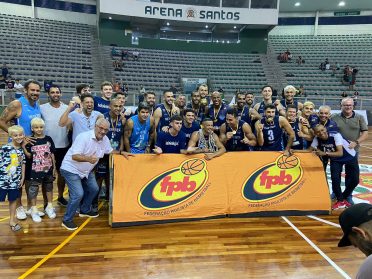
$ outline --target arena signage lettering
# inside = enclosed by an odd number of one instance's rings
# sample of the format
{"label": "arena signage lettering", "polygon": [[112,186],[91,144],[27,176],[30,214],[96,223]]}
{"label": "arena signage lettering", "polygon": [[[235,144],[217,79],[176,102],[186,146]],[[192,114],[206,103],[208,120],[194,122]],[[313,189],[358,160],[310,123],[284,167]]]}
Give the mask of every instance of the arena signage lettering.
{"label": "arena signage lettering", "polygon": [[234,20],[236,21],[240,19],[240,12],[225,12],[224,10],[218,11],[208,11],[202,10],[201,9],[199,18],[201,19],[220,20]]}
{"label": "arena signage lettering", "polygon": [[178,9],[163,7],[149,6],[145,6],[145,15],[159,16],[168,17],[178,17],[182,18],[183,16],[183,11],[182,9]]}
{"label": "arena signage lettering", "polygon": [[203,189],[208,179],[207,163],[202,159],[191,159],[184,161],[177,167],[170,170],[166,171],[150,180],[141,190],[138,196],[138,204],[143,208],[147,210],[154,211],[161,210],[172,207],[185,202],[193,197]]}
{"label": "arena signage lettering", "polygon": [[300,160],[297,156],[286,156],[282,155],[277,158],[275,162],[264,166],[255,171],[252,175],[250,175],[243,185],[242,192],[243,198],[250,202],[254,202],[255,203],[270,200],[276,198],[285,193],[298,184],[301,180],[303,173]]}

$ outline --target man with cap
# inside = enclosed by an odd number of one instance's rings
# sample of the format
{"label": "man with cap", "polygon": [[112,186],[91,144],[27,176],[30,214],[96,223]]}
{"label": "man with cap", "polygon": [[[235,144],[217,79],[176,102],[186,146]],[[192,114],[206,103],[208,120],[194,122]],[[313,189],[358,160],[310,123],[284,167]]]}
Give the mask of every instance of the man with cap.
{"label": "man with cap", "polygon": [[368,279],[372,278],[372,205],[365,203],[361,203],[352,206],[344,210],[339,217],[339,222],[344,234],[342,238],[338,243],[338,247],[343,247],[353,245],[361,250],[367,257],[359,269],[356,279]]}

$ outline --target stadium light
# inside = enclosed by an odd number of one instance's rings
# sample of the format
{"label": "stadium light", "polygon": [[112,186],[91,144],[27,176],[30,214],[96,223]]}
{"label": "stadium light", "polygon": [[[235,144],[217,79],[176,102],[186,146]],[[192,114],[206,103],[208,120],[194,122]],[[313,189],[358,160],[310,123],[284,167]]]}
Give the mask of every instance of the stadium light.
{"label": "stadium light", "polygon": [[342,7],[345,6],[345,2],[344,1],[340,1],[338,4],[338,6]]}
{"label": "stadium light", "polygon": [[168,26],[171,24],[168,22],[165,24]]}
{"label": "stadium light", "polygon": [[300,2],[296,2],[295,5],[297,7],[301,5],[301,3]]}
{"label": "stadium light", "polygon": [[206,25],[205,28],[208,28],[208,25]]}
{"label": "stadium light", "polygon": [[112,18],[110,15],[109,19],[111,20]]}
{"label": "stadium light", "polygon": [[232,28],[236,29],[238,27],[235,26]]}

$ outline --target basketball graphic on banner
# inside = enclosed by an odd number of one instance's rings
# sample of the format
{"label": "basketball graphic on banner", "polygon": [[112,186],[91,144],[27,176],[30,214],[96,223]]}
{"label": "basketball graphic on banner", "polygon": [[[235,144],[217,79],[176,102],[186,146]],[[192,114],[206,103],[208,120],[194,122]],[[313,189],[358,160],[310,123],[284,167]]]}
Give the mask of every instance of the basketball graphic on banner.
{"label": "basketball graphic on banner", "polygon": [[186,161],[181,167],[181,172],[186,175],[194,175],[202,171],[205,166],[205,164],[203,160],[197,159],[193,159]]}
{"label": "basketball graphic on banner", "polygon": [[288,169],[296,167],[299,163],[299,161],[297,157],[293,155],[289,156],[285,156],[283,155],[278,158],[276,163],[279,168],[282,169]]}

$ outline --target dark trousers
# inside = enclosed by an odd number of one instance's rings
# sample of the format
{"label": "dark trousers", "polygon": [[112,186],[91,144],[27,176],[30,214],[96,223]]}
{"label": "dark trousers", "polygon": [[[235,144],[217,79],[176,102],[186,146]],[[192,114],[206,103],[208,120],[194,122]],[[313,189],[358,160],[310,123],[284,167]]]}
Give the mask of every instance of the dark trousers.
{"label": "dark trousers", "polygon": [[[353,191],[359,183],[359,173],[360,175],[358,160],[356,156],[353,159],[347,162],[339,162],[331,160],[330,167],[331,171],[332,189],[333,192],[336,196],[337,200],[341,201],[345,199],[350,195],[351,195]],[[345,190],[343,193],[341,190],[341,177],[342,169],[345,164]]]}

